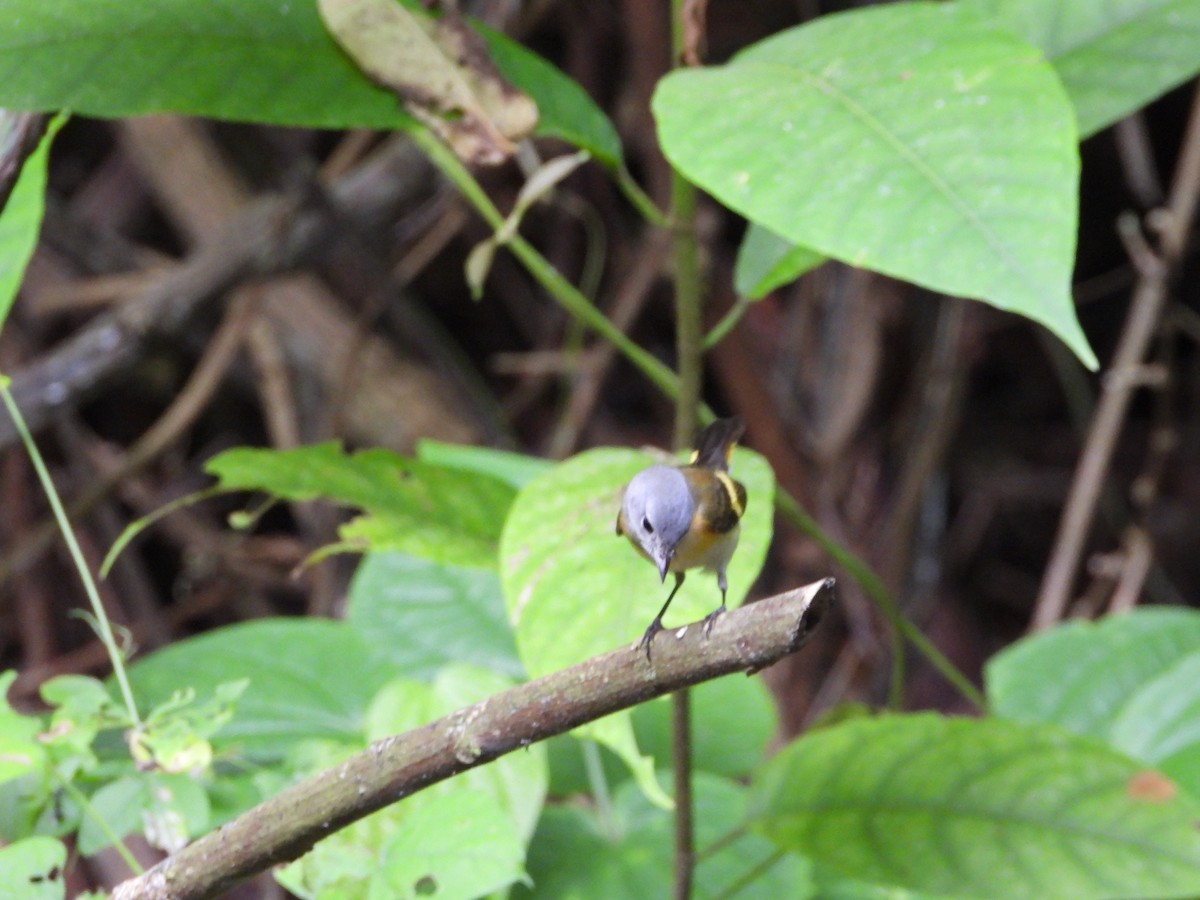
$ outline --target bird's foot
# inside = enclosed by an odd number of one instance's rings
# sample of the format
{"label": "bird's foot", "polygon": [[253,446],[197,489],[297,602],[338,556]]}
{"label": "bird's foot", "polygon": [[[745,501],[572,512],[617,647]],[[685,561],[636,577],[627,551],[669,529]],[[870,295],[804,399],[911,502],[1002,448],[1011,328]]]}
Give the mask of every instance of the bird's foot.
{"label": "bird's foot", "polygon": [[704,618],[703,623],[705,637],[709,637],[714,622],[718,617],[726,611],[726,607],[724,602]]}
{"label": "bird's foot", "polygon": [[645,650],[647,661],[651,661],[651,644],[655,635],[664,628],[661,623],[661,618],[655,618],[646,630],[638,644],[638,650]]}

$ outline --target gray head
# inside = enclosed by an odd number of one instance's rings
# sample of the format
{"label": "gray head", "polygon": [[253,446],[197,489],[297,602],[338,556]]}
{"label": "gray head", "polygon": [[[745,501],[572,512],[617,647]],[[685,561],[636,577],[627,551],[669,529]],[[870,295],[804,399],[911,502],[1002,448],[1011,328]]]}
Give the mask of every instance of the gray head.
{"label": "gray head", "polygon": [[693,502],[682,472],[674,467],[656,465],[639,472],[629,483],[621,503],[626,532],[645,552],[656,565],[661,578],[665,579],[667,570],[677,545],[689,528],[693,514]]}

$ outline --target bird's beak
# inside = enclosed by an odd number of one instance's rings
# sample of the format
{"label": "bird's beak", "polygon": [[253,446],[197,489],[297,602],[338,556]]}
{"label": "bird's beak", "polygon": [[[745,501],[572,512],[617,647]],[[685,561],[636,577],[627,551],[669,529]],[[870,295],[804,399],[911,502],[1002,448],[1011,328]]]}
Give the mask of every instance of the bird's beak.
{"label": "bird's beak", "polygon": [[658,571],[660,575],[660,580],[664,582],[671,559],[671,555],[667,553],[655,554],[654,560]]}

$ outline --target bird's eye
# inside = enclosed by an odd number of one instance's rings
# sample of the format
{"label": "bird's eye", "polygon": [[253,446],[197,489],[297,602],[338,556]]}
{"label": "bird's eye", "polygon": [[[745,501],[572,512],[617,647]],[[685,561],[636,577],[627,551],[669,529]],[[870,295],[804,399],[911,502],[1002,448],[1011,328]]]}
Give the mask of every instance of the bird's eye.
{"label": "bird's eye", "polygon": [[654,529],[648,517],[644,517],[642,523],[643,530],[648,533],[652,534],[654,533]]}

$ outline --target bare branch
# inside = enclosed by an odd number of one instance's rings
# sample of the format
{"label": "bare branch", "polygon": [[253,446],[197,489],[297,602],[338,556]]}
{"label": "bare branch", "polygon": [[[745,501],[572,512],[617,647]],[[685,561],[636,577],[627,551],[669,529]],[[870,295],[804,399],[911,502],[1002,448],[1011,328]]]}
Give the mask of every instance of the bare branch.
{"label": "bare branch", "polygon": [[200,839],[143,874],[116,887],[113,900],[195,900],[211,896],[275,864],[296,859],[325,836],[419,790],[508,753],[650,699],[732,672],[755,672],[802,648],[832,601],[835,581],[830,578],[729,612],[717,619],[708,638],[698,624],[661,632],[654,643],[652,660],[630,645],[508,690],[408,733],[381,740],[342,763],[293,786]]}

